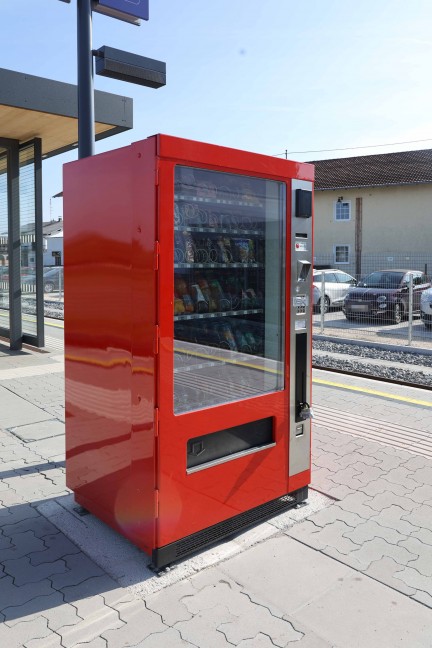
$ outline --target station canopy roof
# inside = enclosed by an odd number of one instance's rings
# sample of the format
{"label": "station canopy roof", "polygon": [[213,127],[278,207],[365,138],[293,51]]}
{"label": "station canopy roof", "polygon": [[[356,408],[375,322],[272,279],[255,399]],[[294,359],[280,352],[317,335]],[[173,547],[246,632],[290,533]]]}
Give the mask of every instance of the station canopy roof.
{"label": "station canopy roof", "polygon": [[[78,111],[77,86],[75,85],[43,78],[0,68],[0,138],[10,138],[23,143],[37,137],[42,139],[42,157],[45,158],[71,150],[78,145]],[[133,125],[133,102],[131,98],[95,90],[95,134],[97,140],[131,129]]]}

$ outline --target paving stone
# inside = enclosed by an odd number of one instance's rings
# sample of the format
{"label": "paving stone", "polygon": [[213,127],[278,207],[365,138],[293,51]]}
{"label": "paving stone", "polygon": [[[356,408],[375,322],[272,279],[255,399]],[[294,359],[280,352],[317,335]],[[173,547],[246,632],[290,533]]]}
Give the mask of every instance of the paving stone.
{"label": "paving stone", "polygon": [[418,472],[414,473],[402,466],[398,466],[400,467],[388,471],[386,475],[386,479],[391,482],[401,485],[409,491],[413,491],[423,482],[419,480]]}
{"label": "paving stone", "polygon": [[2,530],[5,536],[11,536],[28,531],[32,531],[35,536],[42,539],[45,535],[58,533],[58,529],[44,517],[40,515],[37,515],[20,521],[13,524],[6,524],[2,525]]}
{"label": "paving stone", "polygon": [[382,526],[391,528],[404,535],[408,536],[420,528],[412,524],[407,520],[405,516],[410,514],[400,507],[393,505],[371,516],[371,520],[375,521]]}
{"label": "paving stone", "polygon": [[354,529],[346,531],[343,535],[359,545],[371,540],[376,537],[382,538],[391,544],[397,544],[402,540],[406,538],[407,536],[401,534],[395,530],[388,527],[383,527],[374,520],[369,520],[361,523]]}
{"label": "paving stone", "polygon": [[239,615],[250,611],[251,601],[239,588],[233,589],[227,581],[223,580],[219,580],[210,584],[191,595],[187,595],[183,597],[182,601],[190,613],[195,614],[204,610],[213,608],[223,601],[233,615]]}
{"label": "paving stone", "polygon": [[12,542],[11,538],[8,537],[0,533],[0,551],[4,549],[10,549],[14,546]]}
{"label": "paving stone", "polygon": [[321,527],[333,522],[338,521],[344,522],[347,525],[354,528],[358,525],[364,523],[364,519],[352,512],[343,510],[336,502],[335,504],[320,510],[309,517],[308,520],[312,521],[316,525]]}
{"label": "paving stone", "polygon": [[349,495],[353,494],[355,491],[351,488],[344,484],[337,484],[331,481],[330,481],[328,486],[320,489],[323,492],[339,500],[343,500]]}
{"label": "paving stone", "polygon": [[79,616],[83,617],[83,620],[71,626],[67,625],[61,627],[56,631],[61,635],[63,648],[71,648],[80,643],[87,643],[99,637],[110,630],[122,627],[124,624],[119,618],[118,613],[104,604],[98,605],[93,613],[83,615],[81,601],[75,603],[78,609]]}
{"label": "paving stone", "polygon": [[381,559],[371,563],[369,567],[364,572],[365,574],[384,584],[389,586],[409,596],[415,594],[417,590],[406,585],[402,580],[395,578],[395,575],[404,568],[392,558],[383,557]]}
{"label": "paving stone", "polygon": [[349,466],[340,470],[332,476],[331,480],[337,484],[345,485],[355,490],[362,486],[362,482],[358,478],[360,473],[351,466]]}
{"label": "paving stone", "polygon": [[432,531],[428,529],[420,528],[420,529],[415,531],[414,530],[410,537],[414,537],[418,539],[425,544],[430,545],[432,545]]}
{"label": "paving stone", "polygon": [[432,506],[427,505],[423,505],[418,507],[411,512],[403,516],[403,520],[410,523],[414,526],[424,528],[432,531]]}
{"label": "paving stone", "polygon": [[432,594],[429,594],[425,592],[419,591],[418,591],[414,594],[413,594],[411,598],[425,605],[430,608],[432,608]]}
{"label": "paving stone", "polygon": [[[25,648],[63,648],[61,641],[61,637],[57,634],[52,632],[49,636],[41,638],[36,639],[32,639],[26,642]],[[86,644],[86,648],[88,648],[88,644]],[[107,648],[104,646],[100,648]]]}
{"label": "paving stone", "polygon": [[65,456],[65,440],[64,436],[58,436],[53,438],[39,441],[32,443],[32,449],[43,457],[46,458],[53,458],[59,456]]}
{"label": "paving stone", "polygon": [[0,610],[7,608],[5,607],[21,606],[32,600],[36,597],[42,595],[50,595],[55,591],[48,580],[31,583],[18,587],[13,584],[13,579],[7,575],[1,579],[0,596]]}
{"label": "paving stone", "polygon": [[[0,527],[3,527],[3,525],[11,525],[26,519],[39,517],[39,513],[32,507],[27,503],[23,503],[18,505],[7,508],[0,509]],[[4,493],[0,493],[0,499],[3,503],[3,507],[8,505],[3,502]]]}
{"label": "paving stone", "polygon": [[27,532],[21,533],[11,536],[12,546],[0,550],[0,562],[4,562],[11,559],[19,559],[33,551],[44,550],[44,545],[43,541],[35,536],[33,532],[29,531]]}
{"label": "paving stone", "polygon": [[413,456],[403,464],[405,468],[412,471],[416,471],[430,465],[431,463],[430,459],[420,456]]}
{"label": "paving stone", "polygon": [[74,648],[108,648],[106,640],[100,637],[98,637],[93,640],[89,642],[75,644]]}
{"label": "paving stone", "polygon": [[132,602],[126,603],[120,606],[120,619],[125,623],[119,628],[101,632],[101,636],[108,641],[107,642],[110,648],[122,648],[135,645],[150,635],[156,633],[160,633],[167,629],[167,625],[163,624],[159,615],[152,611],[147,609],[144,601],[137,600]]}
{"label": "paving stone", "polygon": [[47,619],[49,629],[55,631],[59,628],[65,625],[73,625],[83,620],[78,616],[75,606],[68,604],[64,604],[62,595],[58,592],[54,592],[47,596],[41,596],[37,597],[27,604],[13,608],[6,608],[4,612],[5,616],[5,622],[11,627],[23,621],[31,621],[41,616]]}
{"label": "paving stone", "polygon": [[25,442],[31,442],[37,440],[45,439],[64,434],[64,425],[57,420],[53,419],[40,422],[41,423],[32,423],[16,427],[10,429],[12,433]]}
{"label": "paving stone", "polygon": [[341,553],[335,548],[331,546],[327,546],[322,553],[332,558],[341,563],[358,571],[364,571],[364,563],[361,563],[355,556],[353,552],[346,554]]}
{"label": "paving stone", "polygon": [[344,510],[349,511],[356,514],[365,519],[370,518],[374,513],[373,509],[368,506],[372,498],[360,492],[356,492],[350,495],[349,495],[342,501],[337,504]]}
{"label": "paving stone", "polygon": [[260,632],[257,636],[252,639],[248,639],[244,640],[237,644],[237,648],[274,648],[274,644],[270,637]]}
{"label": "paving stone", "polygon": [[6,573],[13,577],[15,586],[19,586],[28,583],[38,582],[47,578],[56,573],[63,573],[67,570],[65,562],[61,560],[45,563],[37,566],[32,565],[28,556],[23,556],[22,558],[4,561],[4,568]]}
{"label": "paving stone", "polygon": [[[139,643],[133,646],[133,648],[197,648],[196,644],[189,643],[183,639],[178,631],[173,628],[169,628],[163,632],[154,634],[151,635]],[[111,648],[111,644],[108,644],[107,648]]]}
{"label": "paving stone", "polygon": [[407,495],[408,491],[404,486],[390,482],[384,477],[380,477],[382,478],[370,482],[361,487],[360,491],[372,497],[378,494],[390,492],[400,496],[407,496],[411,497],[412,490],[409,495]]}
{"label": "paving stone", "polygon": [[146,599],[147,608],[152,610],[161,616],[163,622],[168,625],[171,626],[180,621],[187,621],[192,617],[192,613],[188,609],[185,604],[183,599],[196,593],[191,581],[187,580],[175,584],[164,590]]}
{"label": "paving stone", "polygon": [[416,538],[411,537],[399,543],[413,554],[417,554],[418,557],[409,562],[409,567],[416,569],[423,575],[432,577],[432,545],[425,544]]}
{"label": "paving stone", "polygon": [[383,492],[385,493],[380,493],[374,496],[372,500],[368,505],[376,511],[380,511],[393,505],[398,506],[402,508],[406,511],[411,511],[419,505],[407,496],[398,496],[391,492]]}
{"label": "paving stone", "polygon": [[19,623],[12,628],[7,626],[5,623],[0,624],[0,646],[11,648],[23,648],[27,643],[29,641],[36,638],[39,639],[49,637],[51,631],[48,627],[46,619],[40,616],[32,621]]}
{"label": "paving stone", "polygon": [[406,565],[402,570],[395,574],[395,578],[400,580],[410,587],[414,589],[422,591],[428,594],[432,595],[432,580],[429,576],[425,576],[418,571],[419,570],[413,569],[410,565]]}
{"label": "paving stone", "polygon": [[360,548],[350,554],[364,566],[363,569],[367,569],[373,561],[379,560],[385,557],[391,557],[402,566],[407,564],[411,560],[417,557],[417,556],[401,546],[388,543],[383,538],[374,538],[374,539],[363,544]]}
{"label": "paving stone", "polygon": [[80,549],[73,543],[62,533],[57,533],[43,536],[44,547],[40,550],[32,551],[29,555],[30,560],[33,565],[39,565],[47,562],[51,562],[61,558],[66,555],[80,552]]}
{"label": "paving stone", "polygon": [[322,550],[325,546],[318,534],[323,527],[319,527],[307,520],[299,524],[293,526],[286,530],[285,534],[305,544],[318,550]]}
{"label": "paving stone", "polygon": [[105,576],[105,574],[100,567],[83,553],[79,551],[79,553],[70,554],[63,556],[62,560],[66,562],[67,571],[63,573],[54,575],[51,579],[54,587],[57,589],[73,586],[83,582],[88,579],[94,577]]}
{"label": "paving stone", "polygon": [[226,637],[223,632],[221,632],[217,629],[223,624],[237,620],[229,611],[227,607],[221,604],[209,609],[198,613],[190,621],[181,621],[174,626],[180,633],[183,639],[191,643],[196,646],[202,646],[206,648],[227,648],[228,644]]}
{"label": "paving stone", "polygon": [[21,496],[28,501],[33,501],[36,499],[44,499],[48,497],[59,496],[67,491],[64,484],[60,485],[55,484],[41,473],[34,473],[29,475],[12,478],[7,481],[16,489],[20,496]]}
{"label": "paving stone", "polygon": [[362,484],[367,484],[382,477],[385,473],[382,469],[376,466],[367,465],[361,460],[352,465],[351,468],[357,472],[356,480]]}
{"label": "paving stone", "polygon": [[428,485],[421,485],[414,491],[408,497],[415,502],[432,506],[432,486]]}
{"label": "paving stone", "polygon": [[234,643],[236,646],[241,641],[248,639],[252,639],[260,633],[263,633],[269,636],[273,644],[282,648],[288,643],[294,641],[299,641],[303,635],[295,630],[290,622],[271,614],[268,608],[262,606],[249,604],[249,610],[239,616],[234,621],[223,623],[219,626],[218,630],[224,633],[229,643]]}
{"label": "paving stone", "polygon": [[[85,580],[74,585],[64,587],[60,589],[64,595],[65,602],[72,602],[76,605],[79,606],[82,601],[89,601],[91,597],[98,597],[98,595],[102,594],[106,595],[108,591],[117,589],[117,583],[105,574],[101,576],[94,576],[90,577]],[[101,599],[101,605],[105,605],[104,599]]]}
{"label": "paving stone", "polygon": [[415,471],[415,478],[418,483],[423,484],[427,484],[431,486],[432,486],[432,465],[428,465]]}

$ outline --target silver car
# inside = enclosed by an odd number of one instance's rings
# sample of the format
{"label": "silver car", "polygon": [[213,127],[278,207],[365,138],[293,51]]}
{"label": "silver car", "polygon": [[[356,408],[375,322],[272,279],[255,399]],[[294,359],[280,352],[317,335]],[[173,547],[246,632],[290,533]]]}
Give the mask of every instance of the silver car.
{"label": "silver car", "polygon": [[326,269],[322,270],[313,270],[313,302],[314,310],[321,311],[321,298],[323,279],[324,277],[324,299],[323,304],[324,312],[326,312],[332,307],[341,307],[345,296],[350,288],[356,285],[357,281],[354,277],[343,271],[336,269]]}
{"label": "silver car", "polygon": [[420,307],[420,315],[423,322],[426,328],[431,329],[432,327],[432,287],[423,292],[421,296]]}

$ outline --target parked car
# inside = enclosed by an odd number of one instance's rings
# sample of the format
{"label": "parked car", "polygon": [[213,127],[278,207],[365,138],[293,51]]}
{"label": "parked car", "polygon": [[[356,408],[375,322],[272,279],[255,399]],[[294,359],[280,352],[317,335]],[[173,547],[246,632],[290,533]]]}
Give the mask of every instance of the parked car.
{"label": "parked car", "polygon": [[420,303],[420,315],[423,322],[426,328],[431,329],[432,327],[432,287],[422,292]]}
{"label": "parked car", "polygon": [[313,306],[315,310],[321,311],[321,300],[322,282],[324,276],[324,312],[328,311],[330,307],[342,306],[344,298],[350,288],[356,285],[356,279],[350,275],[338,269],[326,269],[322,270],[313,270]]}
{"label": "parked car", "polygon": [[44,283],[44,292],[49,293],[54,291],[58,291],[63,290],[63,266],[56,266],[44,271],[43,279]]}
{"label": "parked car", "polygon": [[[49,293],[56,291],[63,290],[63,269],[62,265],[57,267],[51,267],[43,271],[43,278],[44,292]],[[21,278],[21,286],[30,288],[33,287],[35,290],[36,282],[36,275],[32,274]]]}
{"label": "parked car", "polygon": [[344,300],[343,311],[348,321],[362,317],[377,317],[390,320],[397,324],[402,321],[409,311],[409,276],[413,276],[413,313],[420,313],[420,298],[424,291],[431,287],[430,279],[421,271],[402,269],[393,269],[372,272],[359,282],[356,287],[350,289]]}

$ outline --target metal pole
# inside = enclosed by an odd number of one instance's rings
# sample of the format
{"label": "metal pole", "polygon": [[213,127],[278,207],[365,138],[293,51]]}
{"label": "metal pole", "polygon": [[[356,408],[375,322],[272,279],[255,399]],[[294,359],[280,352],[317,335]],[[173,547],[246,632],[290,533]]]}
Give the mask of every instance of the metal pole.
{"label": "metal pole", "polygon": [[324,332],[325,310],[325,276],[322,272],[321,287],[320,310],[320,333],[323,334]]}
{"label": "metal pole", "polygon": [[412,335],[413,313],[413,276],[411,273],[409,276],[409,310],[408,333],[408,345],[412,345]]}
{"label": "metal pole", "polygon": [[77,0],[77,50],[78,84],[78,158],[83,158],[94,155],[94,143],[95,139],[94,120],[94,95],[92,41],[92,9],[91,0]]}

